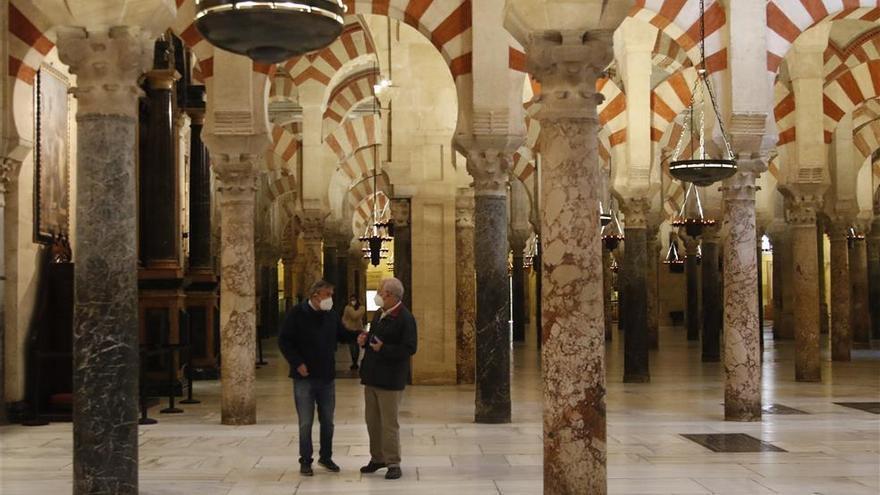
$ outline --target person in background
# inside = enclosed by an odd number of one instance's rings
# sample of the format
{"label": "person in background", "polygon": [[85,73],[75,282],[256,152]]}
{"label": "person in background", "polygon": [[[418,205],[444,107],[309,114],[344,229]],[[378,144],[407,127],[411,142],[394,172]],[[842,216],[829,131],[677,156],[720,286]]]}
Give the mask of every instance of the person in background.
{"label": "person in background", "polygon": [[313,459],[312,428],[316,405],[320,424],[320,447],[318,464],[333,472],[339,472],[341,468],[332,461],[332,444],[334,429],[335,391],[335,354],[337,342],[355,341],[359,334],[347,330],[342,324],[337,312],[332,312],[334,286],[328,282],[321,280],[314,283],[309,290],[307,299],[290,310],[286,316],[278,337],[279,348],[290,366],[289,376],[293,379],[294,398],[298,418],[299,434],[300,473],[305,476],[313,476],[312,463]]}
{"label": "person in background", "polygon": [[[342,319],[343,324],[348,331],[353,332],[357,334],[363,332],[366,313],[365,307],[360,304],[356,295],[350,295],[349,304],[345,306]],[[355,339],[349,343],[351,359],[352,359],[351,370],[357,370],[360,353],[360,347]]]}
{"label": "person in background", "polygon": [[403,284],[396,277],[381,280],[374,302],[379,308],[371,324],[369,333],[361,333],[358,337],[358,343],[366,349],[361,365],[360,374],[365,396],[365,419],[369,435],[371,460],[359,470],[363,473],[373,473],[382,468],[387,468],[385,479],[399,479],[402,475],[398,415],[399,407],[410,370],[410,357],[416,353],[418,340],[416,322],[412,314],[402,303],[404,292]]}

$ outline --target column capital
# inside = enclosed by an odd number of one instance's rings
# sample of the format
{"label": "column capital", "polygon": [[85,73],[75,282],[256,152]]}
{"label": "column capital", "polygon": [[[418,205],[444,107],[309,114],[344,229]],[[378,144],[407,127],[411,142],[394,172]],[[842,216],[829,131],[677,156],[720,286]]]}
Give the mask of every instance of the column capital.
{"label": "column capital", "polygon": [[808,190],[805,194],[797,194],[798,190],[791,190],[787,186],[784,201],[786,221],[790,224],[816,224],[817,212],[821,209],[822,201],[821,196],[810,194]]}
{"label": "column capital", "polygon": [[648,225],[648,217],[650,210],[650,203],[648,199],[643,197],[637,197],[633,198],[628,198],[622,201],[620,205],[620,210],[625,214],[625,229],[636,228],[645,229]]}
{"label": "column capital", "polygon": [[5,201],[2,195],[8,191],[9,185],[17,180],[22,163],[22,161],[9,157],[2,157],[0,160],[0,201]]}
{"label": "column capital", "polygon": [[852,216],[836,215],[831,217],[829,222],[826,223],[826,224],[831,242],[840,241],[846,241],[849,231],[850,226],[852,225]]}
{"label": "column capital", "polygon": [[297,213],[304,241],[320,241],[323,239],[324,225],[329,213],[322,210],[304,210],[301,212]]}
{"label": "column capital", "polygon": [[526,46],[528,72],[532,74],[542,85],[542,93],[535,98],[535,102],[541,105],[537,118],[543,120],[596,119],[596,105],[602,102],[603,97],[596,90],[596,82],[613,58],[612,39],[612,31],[566,31],[537,34],[530,39]]}
{"label": "column capital", "polygon": [[756,184],[757,179],[761,173],[767,170],[766,162],[761,158],[740,159],[737,161],[737,172],[722,183],[721,189],[724,201],[755,201],[755,193],[759,188]]}
{"label": "column capital", "polygon": [[406,228],[410,226],[411,216],[411,202],[410,198],[404,198],[391,198],[390,208],[390,212],[395,228]]}
{"label": "column capital", "polygon": [[[212,167],[214,170],[218,181],[217,186],[217,191],[227,195],[231,193],[243,193],[247,192],[254,193],[257,191],[257,173],[253,165],[257,158],[252,155],[239,155],[217,154],[212,156]],[[250,200],[255,202],[255,197]]]}
{"label": "column capital", "polygon": [[477,148],[466,150],[467,158],[467,171],[473,177],[475,195],[482,196],[506,196],[510,178],[510,173],[513,167],[512,153],[502,148]]}
{"label": "column capital", "polygon": [[141,91],[137,83],[139,76],[151,66],[153,42],[146,32],[126,26],[117,26],[104,30],[90,30],[68,27],[59,28],[57,44],[60,60],[69,66],[70,72],[78,77],[76,85],[71,91],[78,101],[78,115],[98,114],[122,116],[136,118],[138,110],[136,100]]}

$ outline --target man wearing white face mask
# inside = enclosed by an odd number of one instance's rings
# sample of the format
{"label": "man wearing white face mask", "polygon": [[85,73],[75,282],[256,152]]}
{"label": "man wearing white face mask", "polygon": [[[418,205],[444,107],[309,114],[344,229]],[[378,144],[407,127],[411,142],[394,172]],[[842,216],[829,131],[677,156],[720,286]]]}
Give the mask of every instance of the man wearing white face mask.
{"label": "man wearing white face mask", "polygon": [[343,326],[338,314],[332,311],[334,286],[328,282],[321,280],[313,284],[309,291],[309,297],[302,303],[292,308],[288,313],[280,331],[278,341],[279,347],[290,366],[290,375],[294,383],[294,396],[299,426],[300,474],[307,476],[313,475],[311,464],[313,460],[312,429],[316,405],[320,424],[320,447],[318,464],[336,473],[341,469],[332,460],[333,421],[335,405],[335,354],[337,342],[348,342],[356,339],[359,334],[348,330]]}

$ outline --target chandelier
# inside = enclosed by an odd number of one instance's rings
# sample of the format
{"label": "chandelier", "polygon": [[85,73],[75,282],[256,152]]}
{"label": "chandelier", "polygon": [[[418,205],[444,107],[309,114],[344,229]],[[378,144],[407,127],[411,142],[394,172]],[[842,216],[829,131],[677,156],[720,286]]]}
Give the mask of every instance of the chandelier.
{"label": "chandelier", "polygon": [[678,244],[673,233],[670,233],[669,240],[669,247],[663,263],[669,266],[671,272],[679,272],[683,271],[684,261],[680,255]]}
{"label": "chandelier", "polygon": [[[379,266],[381,260],[387,258],[388,249],[383,247],[383,244],[393,240],[393,222],[379,222],[380,214],[378,208],[379,199],[378,184],[378,173],[377,169],[378,159],[378,146],[374,145],[372,150],[373,156],[373,196],[371,225],[367,229],[364,236],[358,239],[365,244],[361,251],[364,252],[364,258],[369,259],[373,266]],[[378,99],[374,91],[373,98],[373,112],[378,115],[379,113],[377,106]],[[384,214],[387,212],[388,205],[386,205]]]}
{"label": "chandelier", "polygon": [[610,251],[614,250],[624,238],[624,233],[620,226],[616,212],[612,210],[609,214],[611,219],[602,229],[601,238],[606,249]]}
{"label": "chandelier", "polygon": [[611,214],[607,211],[605,211],[602,203],[600,200],[599,205],[599,211],[600,227],[604,227],[610,223],[612,219]]}
{"label": "chandelier", "polygon": [[855,241],[865,241],[865,236],[863,233],[859,232],[852,226],[847,229],[847,243],[849,248],[853,248]]}
{"label": "chandelier", "polygon": [[694,183],[690,183],[686,191],[685,198],[677,218],[672,223],[673,226],[684,228],[688,236],[696,238],[701,234],[704,228],[715,225],[716,221],[705,217],[698,189]]}
{"label": "chandelier", "polygon": [[[723,123],[719,115],[719,110],[715,94],[709,76],[706,64],[705,45],[705,13],[704,0],[700,0],[700,54],[701,58],[692,92],[690,104],[687,110],[683,130],[673,154],[669,169],[670,174],[676,179],[702,186],[707,186],[732,176],[737,169],[733,151]],[[705,148],[705,113],[707,104],[711,105],[720,133],[722,144],[721,157],[710,157]]]}
{"label": "chandelier", "polygon": [[249,57],[256,61],[264,63],[277,63],[302,54],[320,49],[332,43],[342,32],[346,7],[341,0],[252,1],[238,0],[196,0],[195,26],[204,38],[219,48]]}

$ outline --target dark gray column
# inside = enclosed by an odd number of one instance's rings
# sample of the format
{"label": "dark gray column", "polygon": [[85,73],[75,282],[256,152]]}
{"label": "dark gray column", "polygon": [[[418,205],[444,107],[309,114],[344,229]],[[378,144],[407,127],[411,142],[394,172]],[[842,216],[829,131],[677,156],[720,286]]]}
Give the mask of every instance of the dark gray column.
{"label": "dark gray column", "polygon": [[391,203],[391,214],[394,225],[394,276],[400,280],[406,289],[404,295],[404,303],[408,308],[412,308],[412,252],[410,198],[392,198]]}
{"label": "dark gray column", "polygon": [[773,339],[778,340],[781,338],[779,333],[783,316],[783,291],[782,268],[782,227],[777,227],[775,231],[771,234],[772,256],[772,289],[773,311]]}
{"label": "dark gray column", "polygon": [[524,235],[517,234],[510,236],[510,241],[512,253],[512,271],[511,275],[512,295],[512,334],[514,342],[523,342],[525,339],[525,324],[526,310],[525,289],[524,254],[526,239]]}
{"label": "dark gray column", "polygon": [[831,356],[833,361],[851,361],[852,336],[850,322],[851,306],[851,287],[848,255],[848,245],[847,234],[850,223],[848,217],[834,218],[829,227],[831,246],[830,258],[831,266]]}
{"label": "dark gray column", "polygon": [[867,255],[869,287],[869,306],[871,310],[872,334],[872,338],[876,339],[880,339],[880,212],[875,205],[874,218],[870,233],[867,238]]}
{"label": "dark gray column", "polygon": [[355,294],[348,284],[349,276],[349,251],[351,243],[351,237],[342,235],[336,239],[337,245],[336,256],[337,254],[337,284],[335,293],[337,294],[337,306],[340,313],[341,314],[351,295],[355,295],[360,299],[363,297],[359,294]]}
{"label": "dark gray column", "polygon": [[138,494],[138,329],[136,155],[137,80],[143,69],[139,64],[151,50],[152,42],[145,44],[125,27],[115,27],[108,31],[62,30],[58,37],[59,57],[77,77],[77,86],[71,91],[78,100],[77,123],[77,200],[76,245],[77,267],[74,280],[73,393],[73,493],[78,494],[97,493]]}
{"label": "dark gray column", "polygon": [[818,268],[819,290],[820,312],[820,334],[827,334],[829,331],[829,310],[826,298],[826,285],[825,262],[824,248],[825,220],[823,215],[817,216],[817,248]]}
{"label": "dark gray column", "polygon": [[338,261],[337,252],[337,247],[333,233],[325,232],[324,234],[323,253],[323,279],[337,286],[338,286],[338,274],[337,265]]}
{"label": "dark gray column", "polygon": [[474,178],[475,199],[474,222],[475,226],[474,253],[477,290],[476,327],[476,377],[475,422],[480,423],[509,423],[511,419],[510,380],[510,353],[508,253],[509,247],[507,236],[509,220],[507,190],[510,157],[493,150],[476,150],[468,154],[468,170]]}
{"label": "dark gray column", "polygon": [[648,201],[643,198],[626,199],[622,207],[626,219],[625,230],[625,254],[622,267],[622,291],[625,295],[627,317],[625,321],[624,340],[624,373],[623,382],[628,383],[645,383],[650,381],[650,374],[648,360],[647,295],[647,228],[645,216],[649,209]]}
{"label": "dark gray column", "polygon": [[850,275],[852,291],[851,296],[851,326],[854,348],[870,348],[871,319],[868,304],[869,304],[866,242],[864,238],[851,241],[850,260]]}
{"label": "dark gray column", "polygon": [[698,341],[700,337],[702,316],[700,308],[700,296],[699,292],[700,282],[700,271],[697,256],[697,249],[699,244],[699,240],[688,236],[682,232],[680,236],[686,248],[685,266],[686,278],[686,315],[687,341]]}
{"label": "dark gray column", "polygon": [[613,282],[611,268],[611,252],[602,246],[603,277],[603,302],[604,312],[605,340],[609,342],[613,340],[613,326],[612,303]]}
{"label": "dark gray column", "polygon": [[650,349],[659,349],[659,344],[659,253],[658,226],[654,225],[649,225],[647,232],[647,319],[648,344]]}
{"label": "dark gray column", "polygon": [[193,106],[186,110],[191,119],[190,136],[190,156],[189,213],[190,217],[189,236],[189,270],[210,270],[213,274],[213,262],[211,254],[211,219],[212,207],[211,203],[210,164],[207,149],[202,140],[201,134],[204,123],[204,86],[192,86],[189,91],[193,103],[202,102],[202,106]]}
{"label": "dark gray column", "polygon": [[720,345],[722,318],[722,305],[721,276],[719,268],[719,252],[720,228],[716,226],[704,230],[702,237],[702,259],[701,263],[702,273],[702,362],[720,362]]}

